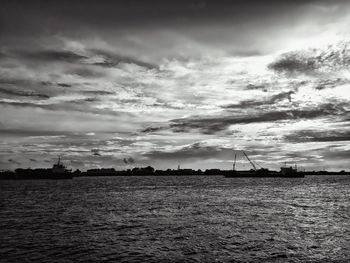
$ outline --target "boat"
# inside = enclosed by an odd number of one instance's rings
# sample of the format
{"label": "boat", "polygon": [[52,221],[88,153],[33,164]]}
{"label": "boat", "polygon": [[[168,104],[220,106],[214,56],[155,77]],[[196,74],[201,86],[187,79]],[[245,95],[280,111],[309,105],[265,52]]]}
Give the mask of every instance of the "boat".
{"label": "boat", "polygon": [[243,154],[252,166],[252,169],[248,170],[236,170],[236,153],[235,155],[232,172],[231,170],[223,176],[228,177],[280,177],[286,178],[291,177],[303,177],[306,175],[305,174],[297,169],[296,164],[295,167],[291,167],[293,166],[287,167],[288,166],[281,167],[281,171],[272,171],[266,168],[260,167],[258,170],[256,163],[253,162],[243,150]]}
{"label": "boat", "polygon": [[44,179],[71,179],[73,178],[73,174],[71,171],[71,169],[67,169],[65,165],[61,162],[61,159],[59,155],[57,163],[53,164],[52,168],[45,168],[29,169],[31,168],[25,169],[19,168],[17,169],[13,172],[8,171],[8,172],[1,173],[1,175],[0,179],[5,180],[21,180]]}
{"label": "boat", "polygon": [[305,173],[301,171],[298,171],[297,166],[293,167],[292,166],[288,167],[285,164],[285,167],[281,167],[281,169],[280,173],[281,177],[305,177]]}
{"label": "boat", "polygon": [[49,178],[52,179],[72,179],[73,177],[71,170],[72,169],[67,169],[65,165],[61,162],[61,158],[59,155],[57,163],[53,165],[52,170],[51,168],[51,173],[49,174]]}

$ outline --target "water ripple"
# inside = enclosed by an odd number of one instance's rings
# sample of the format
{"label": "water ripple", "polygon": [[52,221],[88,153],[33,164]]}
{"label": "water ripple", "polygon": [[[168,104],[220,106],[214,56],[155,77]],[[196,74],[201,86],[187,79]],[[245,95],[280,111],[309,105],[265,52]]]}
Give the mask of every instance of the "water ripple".
{"label": "water ripple", "polygon": [[301,179],[250,178],[192,177],[154,177],[82,178],[64,181],[2,181],[0,185],[0,257],[2,262],[85,262],[90,261],[109,262],[349,262],[350,232],[350,215],[349,211],[350,187],[350,176],[312,176]]}

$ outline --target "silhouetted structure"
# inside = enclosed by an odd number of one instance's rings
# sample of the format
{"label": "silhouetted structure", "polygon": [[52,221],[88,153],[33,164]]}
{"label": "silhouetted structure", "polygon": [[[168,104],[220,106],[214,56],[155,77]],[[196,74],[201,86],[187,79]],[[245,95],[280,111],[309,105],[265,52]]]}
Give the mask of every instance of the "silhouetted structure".
{"label": "silhouetted structure", "polygon": [[247,154],[243,151],[243,154],[249,162],[253,168],[253,169],[246,171],[238,171],[235,169],[236,165],[236,154],[233,165],[233,170],[230,172],[225,174],[225,177],[304,177],[306,173],[297,170],[297,169],[296,165],[295,168],[291,167],[281,167],[281,169],[279,172],[275,171],[271,171],[267,169],[262,167],[259,165],[262,168],[258,169],[255,163],[249,158]]}
{"label": "silhouetted structure", "polygon": [[61,160],[60,156],[57,163],[52,166],[54,167],[50,168],[25,169],[19,168],[14,171],[15,172],[9,171],[1,172],[0,175],[0,179],[18,179],[22,180],[29,179],[72,179],[74,174],[70,172],[72,171],[67,169],[66,168],[61,161]]}
{"label": "silhouetted structure", "polygon": [[42,168],[34,169],[25,169],[19,168],[14,171],[0,171],[0,180],[12,180],[35,179],[70,179],[74,177],[84,177],[115,176],[214,176],[237,177],[280,177],[284,178],[291,177],[303,177],[306,175],[350,175],[350,173],[343,170],[339,172],[318,171],[304,172],[301,175],[300,172],[296,171],[296,167],[281,167],[281,171],[273,171],[263,168],[254,170],[254,169],[243,171],[230,170],[210,169],[204,170],[206,171],[190,169],[178,169],[156,170],[150,166],[140,168],[136,167],[132,169],[122,170],[116,170],[112,168],[90,169],[85,172],[81,172],[80,170],[71,171],[66,169],[60,160],[51,168],[46,169]]}

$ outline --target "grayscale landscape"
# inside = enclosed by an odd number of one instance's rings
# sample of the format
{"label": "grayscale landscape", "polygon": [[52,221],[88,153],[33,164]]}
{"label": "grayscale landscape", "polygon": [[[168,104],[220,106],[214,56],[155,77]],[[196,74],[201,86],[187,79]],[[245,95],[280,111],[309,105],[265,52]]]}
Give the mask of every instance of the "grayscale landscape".
{"label": "grayscale landscape", "polygon": [[316,262],[350,262],[350,164],[350,2],[338,0],[231,0],[98,0],[2,0],[0,4],[0,262]]}

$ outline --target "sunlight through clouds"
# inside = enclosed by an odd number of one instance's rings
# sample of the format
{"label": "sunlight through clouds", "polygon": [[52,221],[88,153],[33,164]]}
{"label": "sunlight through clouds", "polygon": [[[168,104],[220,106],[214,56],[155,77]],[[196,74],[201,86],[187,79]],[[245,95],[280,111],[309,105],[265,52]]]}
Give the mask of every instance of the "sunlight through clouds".
{"label": "sunlight through clouds", "polygon": [[[275,168],[285,161],[297,160],[302,165],[312,168],[324,161],[324,166],[343,168],[349,149],[340,146],[339,141],[349,141],[350,55],[348,3],[306,2],[280,4],[279,9],[271,8],[248,10],[244,4],[228,10],[218,9],[221,16],[207,17],[205,8],[196,16],[174,21],[161,16],[150,17],[145,13],[136,19],[149,22],[132,26],[106,10],[105,19],[115,27],[107,26],[101,21],[91,23],[87,16],[100,17],[94,13],[84,16],[75,14],[74,6],[69,14],[56,14],[55,6],[45,6],[48,13],[35,17],[35,8],[24,11],[23,18],[28,24],[16,24],[17,35],[6,31],[0,42],[0,137],[2,148],[0,152],[1,167],[14,168],[15,162],[8,162],[9,158],[25,165],[47,165],[47,160],[61,153],[79,169],[93,165],[117,167],[123,164],[124,155],[134,158],[139,165],[152,165],[159,168],[172,167],[180,162],[185,166],[197,165],[201,169],[204,162],[219,168],[229,168],[232,152],[244,150],[268,167]],[[50,14],[70,18],[71,26],[62,25],[52,17],[51,30],[43,30],[39,24],[49,19]],[[13,19],[5,14],[3,23],[14,23]],[[265,12],[262,20],[251,14]],[[35,30],[35,37],[25,32]],[[93,154],[92,149],[98,149],[98,154]],[[33,164],[30,159],[39,160]]]}

